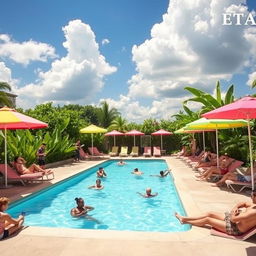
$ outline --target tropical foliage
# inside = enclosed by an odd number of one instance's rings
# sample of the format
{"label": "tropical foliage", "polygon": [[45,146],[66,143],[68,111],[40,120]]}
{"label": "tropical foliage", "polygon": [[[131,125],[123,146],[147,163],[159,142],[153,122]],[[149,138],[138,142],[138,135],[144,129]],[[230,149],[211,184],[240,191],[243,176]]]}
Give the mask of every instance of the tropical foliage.
{"label": "tropical foliage", "polygon": [[39,147],[43,142],[47,144],[47,162],[50,163],[56,161],[65,159],[71,157],[75,148],[73,143],[69,139],[69,135],[63,135],[65,130],[68,127],[69,119],[65,119],[63,122],[58,124],[55,128],[52,133],[46,132],[44,134],[43,130],[39,130],[35,136],[30,130],[26,130],[8,131],[8,155],[9,161],[13,161],[14,156],[21,156],[26,160],[28,165],[32,164],[36,159],[36,153]]}
{"label": "tropical foliage", "polygon": [[0,82],[0,105],[3,106],[5,105],[9,107],[12,107],[12,103],[8,97],[5,91],[11,91],[11,87],[8,83],[1,81]]}

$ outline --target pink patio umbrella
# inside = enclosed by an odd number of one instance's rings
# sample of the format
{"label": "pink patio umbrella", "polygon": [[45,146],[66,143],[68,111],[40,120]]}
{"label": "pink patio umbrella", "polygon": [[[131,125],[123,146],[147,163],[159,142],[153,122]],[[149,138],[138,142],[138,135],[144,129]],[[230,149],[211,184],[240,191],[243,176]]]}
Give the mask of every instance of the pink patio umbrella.
{"label": "pink patio umbrella", "polygon": [[134,147],[135,145],[135,136],[140,136],[145,134],[141,132],[136,130],[132,130],[130,131],[125,133],[125,135],[132,136],[134,136]]}
{"label": "pink patio umbrella", "polygon": [[151,133],[151,135],[156,136],[161,136],[161,151],[163,149],[163,145],[162,136],[172,135],[174,133],[161,129],[155,132]]}
{"label": "pink patio umbrella", "polygon": [[0,129],[4,129],[5,147],[5,187],[9,187],[7,185],[7,130],[18,129],[35,129],[44,128],[48,126],[49,125],[45,123],[20,113],[13,109],[6,107],[4,107],[0,109]]}
{"label": "pink patio umbrella", "polygon": [[114,146],[116,146],[116,143],[115,136],[120,136],[124,135],[124,133],[114,130],[113,131],[106,133],[105,136],[113,136],[114,138]]}
{"label": "pink patio umbrella", "polygon": [[246,96],[232,103],[223,106],[219,108],[204,114],[202,116],[209,119],[246,119],[248,122],[248,134],[249,140],[250,162],[251,168],[252,184],[252,191],[254,188],[254,179],[253,166],[252,145],[251,140],[250,119],[255,119],[256,117],[256,98],[254,97]]}

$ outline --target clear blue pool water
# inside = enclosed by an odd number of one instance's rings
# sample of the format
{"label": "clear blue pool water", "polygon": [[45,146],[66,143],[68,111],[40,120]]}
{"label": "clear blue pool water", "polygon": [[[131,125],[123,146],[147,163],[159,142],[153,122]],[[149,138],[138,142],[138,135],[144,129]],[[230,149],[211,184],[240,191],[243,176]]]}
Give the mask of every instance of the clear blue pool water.
{"label": "clear blue pool water", "polygon": [[[118,166],[116,161],[110,160],[73,177],[16,203],[10,206],[7,212],[14,216],[18,216],[22,212],[26,212],[25,225],[33,226],[56,227],[62,227],[86,229],[101,229],[118,230],[171,232],[185,231],[191,228],[187,225],[181,225],[173,215],[175,211],[185,215],[183,207],[173,182],[173,178],[169,175],[165,178],[154,177],[150,176],[168,168],[165,160],[127,160],[125,166]],[[88,214],[101,223],[89,220],[84,217],[78,218],[74,218],[70,216],[70,209],[76,206],[75,197],[81,197],[85,199],[85,204],[96,208],[92,211]],[[105,188],[101,191],[88,189],[88,186],[95,184],[96,176],[96,172],[99,166],[103,166],[108,176],[102,179]],[[136,192],[144,193],[147,187],[151,187],[153,193],[158,191],[158,196],[153,198],[144,198],[138,195]],[[143,171],[145,175],[139,176],[132,175],[131,172],[136,167]]]}

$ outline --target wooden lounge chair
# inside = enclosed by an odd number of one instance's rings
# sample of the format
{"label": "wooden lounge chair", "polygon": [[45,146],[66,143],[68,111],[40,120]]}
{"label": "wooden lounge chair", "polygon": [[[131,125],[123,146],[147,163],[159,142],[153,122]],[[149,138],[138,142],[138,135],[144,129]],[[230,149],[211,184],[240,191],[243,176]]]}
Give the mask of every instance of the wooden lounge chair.
{"label": "wooden lounge chair", "polygon": [[126,157],[124,156],[128,156],[128,147],[127,146],[123,146],[121,147],[121,151],[119,155],[119,156]]}
{"label": "wooden lounge chair", "polygon": [[144,147],[144,151],[143,156],[147,157],[151,157],[151,147]]}
{"label": "wooden lounge chair", "polygon": [[162,156],[161,155],[161,152],[160,147],[153,147],[153,156],[158,157]]}
{"label": "wooden lounge chair", "polygon": [[139,155],[139,151],[138,153],[139,149],[138,146],[134,146],[133,145],[132,150],[130,154],[130,156],[135,157]]}
{"label": "wooden lounge chair", "polygon": [[118,155],[118,151],[119,147],[117,146],[113,146],[111,152],[109,152],[109,155],[112,156],[117,156]]}
{"label": "wooden lounge chair", "polygon": [[247,239],[255,234],[256,234],[256,227],[255,227],[241,235],[238,236],[232,235],[227,234],[217,230],[213,228],[211,230],[211,235],[220,236],[226,238],[238,240],[242,240],[243,241]]}
{"label": "wooden lounge chair", "polygon": [[[8,165],[7,166],[7,180],[10,181],[18,181],[22,183],[22,185],[25,185],[25,183],[32,182],[42,182],[45,180],[51,180],[47,177],[49,176],[43,175],[43,173],[42,172],[38,172],[31,174],[26,174],[20,175],[12,168]],[[2,173],[5,177],[5,164],[0,164],[0,173]],[[54,175],[52,172],[53,177],[54,179]],[[47,179],[44,179],[45,178]]]}

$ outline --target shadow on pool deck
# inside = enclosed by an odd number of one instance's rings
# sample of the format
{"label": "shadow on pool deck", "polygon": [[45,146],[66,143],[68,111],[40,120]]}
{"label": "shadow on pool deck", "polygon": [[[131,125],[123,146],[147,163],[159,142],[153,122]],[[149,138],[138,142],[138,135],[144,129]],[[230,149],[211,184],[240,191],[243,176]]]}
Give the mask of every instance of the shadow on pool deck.
{"label": "shadow on pool deck", "polygon": [[[1,255],[15,255],[22,247],[22,255],[36,255],[40,256],[50,252],[53,255],[57,256],[84,255],[89,253],[91,255],[125,255],[182,255],[187,256],[192,254],[197,256],[206,255],[244,255],[249,256],[256,255],[256,238],[255,236],[243,242],[211,236],[209,229],[193,227],[190,231],[169,233],[113,231],[105,230],[87,230],[58,228],[28,227],[17,235],[7,240],[1,241]],[[165,157],[166,160],[173,173],[174,181],[185,209],[188,215],[192,215],[211,210],[223,212],[232,208],[237,202],[241,201],[250,200],[247,194],[240,194],[232,193],[223,189],[211,187],[209,183],[196,181],[194,177],[195,173],[180,160],[173,157]],[[71,164],[60,167],[54,168],[56,178],[52,181],[41,184],[31,184],[25,187],[21,186],[16,186],[11,189],[0,189],[0,196],[6,196],[14,200],[20,199],[29,194],[39,190],[86,169],[94,165],[101,163],[101,161],[86,161],[84,162]]]}

